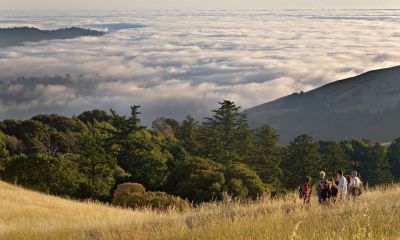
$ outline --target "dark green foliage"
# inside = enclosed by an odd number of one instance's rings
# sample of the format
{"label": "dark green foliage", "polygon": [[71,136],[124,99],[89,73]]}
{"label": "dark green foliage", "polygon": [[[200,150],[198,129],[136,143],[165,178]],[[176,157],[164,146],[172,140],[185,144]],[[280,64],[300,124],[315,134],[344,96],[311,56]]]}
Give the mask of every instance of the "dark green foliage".
{"label": "dark green foliage", "polygon": [[0,131],[0,162],[5,159],[9,156],[9,153],[7,149],[6,148],[6,142],[7,138],[5,134]]}
{"label": "dark green foliage", "polygon": [[167,184],[169,192],[181,196],[197,203],[213,200],[220,199],[224,188],[225,180],[224,174],[220,171],[221,165],[207,159],[196,157],[190,157],[182,161],[178,162],[172,170],[168,178],[168,182]]}
{"label": "dark green foliage", "polygon": [[114,172],[114,177],[116,184],[120,184],[129,181],[129,177],[132,176],[124,170],[124,169],[117,165],[115,165]]}
{"label": "dark green foliage", "polygon": [[253,171],[244,164],[240,163],[232,163],[227,166],[224,171],[225,178],[227,183],[227,187],[226,189],[229,194],[235,197],[246,198],[255,198],[259,196],[266,191],[271,189],[265,184],[264,184],[254,171]]}
{"label": "dark green foliage", "polygon": [[163,148],[162,136],[154,135],[145,129],[142,129],[130,134],[122,145],[119,155],[118,160],[119,165],[132,175],[130,179],[133,181],[141,183],[151,190],[157,190],[161,188],[165,181],[167,176],[167,162],[172,156],[167,150]]}
{"label": "dark green foliage", "polygon": [[360,162],[362,162],[364,157],[367,153],[368,148],[373,144],[370,141],[356,138],[353,139],[349,141],[343,141],[339,143],[342,147],[347,157],[349,158],[351,166],[352,169],[357,170],[359,169]]}
{"label": "dark green foliage", "polygon": [[390,169],[389,163],[386,157],[386,149],[382,146],[377,144],[373,144],[375,145],[370,146],[366,149],[365,154],[359,168],[359,171],[364,181],[370,185],[376,185],[380,183],[382,184],[387,183],[391,183],[393,179]]}
{"label": "dark green foliage", "polygon": [[131,175],[130,180],[134,182],[138,182],[142,184],[146,187],[152,190],[159,190],[165,182],[168,173],[167,164],[172,155],[167,151],[167,145],[163,136],[157,133],[152,133],[140,124],[139,113],[139,106],[133,106],[131,109],[131,116],[128,118],[122,117],[114,112],[112,112],[117,129],[115,136],[113,137],[113,141],[120,147],[117,155],[118,161],[118,165]]}
{"label": "dark green foliage", "polygon": [[280,188],[280,178],[281,172],[280,168],[281,156],[281,149],[278,145],[278,141],[279,137],[277,133],[269,126],[263,126],[263,127],[256,129],[254,133],[254,137],[252,141],[252,147],[250,153],[247,154],[248,158],[246,162],[258,175],[262,179],[264,183],[270,184],[276,188]]}
{"label": "dark green foliage", "polygon": [[351,161],[352,168],[360,173],[362,180],[370,185],[375,185],[381,183],[390,183],[393,179],[393,177],[390,170],[390,166],[386,152],[386,148],[384,146],[377,144],[373,144],[367,140],[357,139],[353,139],[350,141],[342,141],[341,144],[346,154]]}
{"label": "dark green foliage", "polygon": [[295,138],[291,143],[288,148],[287,154],[284,158],[281,165],[283,173],[283,182],[287,188],[294,188],[303,182],[306,176],[312,176],[313,178],[317,177],[320,170],[323,170],[321,165],[319,151],[319,144],[314,141],[311,136],[302,135]]}
{"label": "dark green foliage", "polygon": [[78,136],[79,142],[79,155],[76,161],[79,165],[79,171],[84,175],[84,181],[80,184],[79,197],[84,198],[107,199],[110,191],[115,182],[114,175],[116,160],[105,150],[104,141],[100,136],[94,134],[84,133]]}
{"label": "dark green foliage", "polygon": [[86,111],[80,114],[77,118],[84,123],[94,123],[94,121],[103,122],[111,122],[113,118],[111,114],[110,116],[106,111],[96,109],[91,111]]}
{"label": "dark green foliage", "polygon": [[78,165],[75,161],[74,156],[56,157],[52,157],[42,154],[34,154],[29,156],[21,155],[10,158],[5,164],[5,169],[3,177],[7,181],[21,185],[40,191],[57,195],[68,196],[76,196],[77,191],[83,176],[79,172]]}
{"label": "dark green foliage", "polygon": [[41,122],[42,123],[48,126],[57,130],[58,131],[65,132],[68,130],[74,132],[82,132],[87,130],[87,128],[84,122],[80,121],[80,119],[74,117],[70,118],[63,116],[55,114],[50,114],[52,115],[39,115],[32,117],[32,120]]}
{"label": "dark green foliage", "polygon": [[197,133],[197,143],[196,143],[198,150],[196,155],[202,157],[211,159],[217,162],[223,162],[223,160],[227,154],[227,153],[223,148],[223,144],[220,140],[220,134],[217,130],[206,125],[203,125],[198,128]]}
{"label": "dark green foliage", "polygon": [[337,171],[340,169],[345,172],[351,172],[351,163],[350,161],[345,154],[343,148],[337,143],[333,141],[330,141],[326,142],[320,142],[320,152],[323,168],[326,169],[326,172],[328,176],[335,176]]}
{"label": "dark green foliage", "polygon": [[38,153],[47,154],[53,156],[57,154],[68,153],[68,144],[64,134],[49,126],[39,121],[31,120],[26,121],[19,122],[15,121],[7,121],[3,122],[2,127],[3,132],[10,136],[14,136],[18,139],[22,140],[24,147],[25,153],[32,154]]}
{"label": "dark green foliage", "polygon": [[[218,109],[212,111],[213,115],[202,123],[189,116],[180,123],[172,119],[160,118],[154,121],[153,128],[149,129],[141,125],[139,106],[132,106],[130,116],[122,116],[111,110],[111,114],[98,110],[85,112],[78,116],[70,118],[58,115],[38,115],[27,121],[7,120],[0,122],[0,177],[5,180],[45,192],[76,198],[88,198],[105,201],[136,208],[147,206],[162,209],[172,206],[187,206],[187,202],[162,192],[145,192],[144,187],[152,191],[163,191],[183,198],[195,203],[223,199],[224,192],[238,199],[255,198],[264,192],[288,190],[295,188],[309,175],[315,178],[320,170],[326,170],[328,177],[339,169],[344,169],[346,176],[353,170],[358,170],[364,182],[373,185],[392,182],[394,176],[397,181],[400,177],[400,140],[394,141],[388,149],[382,145],[374,144],[367,140],[355,139],[338,142],[314,142],[312,138],[306,135],[302,135],[294,139],[288,147],[278,146],[278,133],[268,126],[263,126],[257,129],[250,129],[245,115],[240,113],[240,108],[230,101],[222,101]],[[137,182],[137,184],[123,184],[127,182]],[[114,189],[116,198],[112,200]]]}
{"label": "dark green foliage", "polygon": [[198,153],[199,147],[199,143],[197,142],[198,132],[198,123],[195,119],[190,116],[187,116],[177,128],[176,133],[177,138],[179,139],[182,145],[190,154],[195,155]]}
{"label": "dark green foliage", "polygon": [[388,149],[387,153],[387,157],[390,167],[391,172],[395,179],[395,180],[399,181],[400,179],[400,138],[397,138],[396,140],[392,142]]}
{"label": "dark green foliage", "polygon": [[[228,158],[228,159],[232,157],[233,153],[237,153],[241,148],[238,147],[244,142],[240,141],[246,138],[240,134],[246,133],[244,130],[248,129],[246,117],[240,113],[239,114],[240,107],[236,106],[233,101],[224,100],[223,102],[219,102],[220,106],[218,109],[212,110],[213,116],[208,118],[204,125],[208,127],[203,129],[209,132],[212,128],[212,134],[208,140],[211,140],[214,144],[219,141],[219,147],[223,150],[219,152],[219,160],[223,162]],[[218,160],[218,157],[212,153],[211,155],[212,159]],[[206,147],[211,147],[209,143]],[[236,155],[240,158],[242,156]],[[214,151],[220,149],[214,149]]]}
{"label": "dark green foliage", "polygon": [[[0,130],[0,174],[4,170],[4,165],[9,156],[9,153],[7,149],[6,148],[6,139],[7,139],[5,134],[3,134]],[[1,178],[1,174],[0,176],[0,180]]]}
{"label": "dark green foliage", "polygon": [[245,198],[249,197],[254,198],[262,194],[264,191],[269,190],[267,185],[265,185],[255,172],[248,168],[245,164],[239,163],[231,163],[225,167],[222,165],[207,159],[196,157],[191,157],[177,163],[173,169],[172,169],[168,179],[168,188],[171,193],[181,196],[197,203],[213,200],[218,200],[222,198],[222,194],[225,190],[234,197]]}
{"label": "dark green foliage", "polygon": [[144,187],[140,184],[136,183],[125,183],[118,186],[114,193],[113,203],[124,207],[137,208],[143,208],[147,207],[159,210],[166,210],[170,208],[178,209],[182,211],[189,208],[188,202],[178,197],[172,196],[167,194],[163,192],[146,192]]}

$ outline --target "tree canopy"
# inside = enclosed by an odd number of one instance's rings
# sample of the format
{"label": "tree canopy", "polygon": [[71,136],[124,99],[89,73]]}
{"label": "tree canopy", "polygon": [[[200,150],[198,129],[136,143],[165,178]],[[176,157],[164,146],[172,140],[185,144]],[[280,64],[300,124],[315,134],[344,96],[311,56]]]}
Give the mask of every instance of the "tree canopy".
{"label": "tree canopy", "polygon": [[[240,199],[253,199],[263,194],[273,191],[292,190],[304,181],[306,176],[317,177],[319,171],[323,170],[331,177],[340,168],[348,175],[353,169],[359,172],[363,181],[371,185],[384,184],[400,180],[400,140],[397,139],[387,147],[364,139],[346,139],[338,142],[332,141],[317,142],[309,135],[299,135],[287,146],[279,146],[279,133],[266,124],[255,129],[250,128],[246,116],[234,102],[226,100],[219,103],[219,107],[211,111],[211,116],[203,120],[188,116],[182,122],[169,118],[157,118],[151,128],[142,125],[140,119],[140,106],[132,106],[129,116],[120,115],[115,111],[92,110],[72,117],[56,115],[37,115],[28,120],[5,120],[0,122],[0,179],[48,193],[80,199],[92,199],[134,207],[149,205],[161,208],[175,204],[186,207],[187,201],[197,204],[202,202],[222,199],[225,193]],[[139,187],[145,189],[141,193],[131,192]]]}

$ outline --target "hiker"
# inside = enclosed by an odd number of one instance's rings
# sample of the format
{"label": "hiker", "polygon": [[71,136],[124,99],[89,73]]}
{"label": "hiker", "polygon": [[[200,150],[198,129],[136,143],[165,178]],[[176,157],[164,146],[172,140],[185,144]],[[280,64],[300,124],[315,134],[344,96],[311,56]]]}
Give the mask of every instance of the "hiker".
{"label": "hiker", "polygon": [[324,191],[323,192],[323,196],[322,194],[323,201],[326,205],[330,205],[330,204],[333,200],[332,190],[333,186],[333,183],[332,182],[327,180],[326,182],[326,186]]}
{"label": "hiker", "polygon": [[338,186],[339,182],[337,176],[331,178],[331,192],[330,190],[331,195],[331,199],[334,204],[336,202],[336,198],[338,194]]}
{"label": "hiker", "polygon": [[325,174],[326,175],[324,171],[321,171],[319,174],[320,178],[318,180],[316,184],[318,197],[318,201],[321,205],[322,204],[325,202],[326,198],[326,193],[328,192],[327,181],[325,178]]}
{"label": "hiker", "polygon": [[304,182],[299,188],[299,197],[304,200],[304,203],[310,203],[311,189],[310,185],[311,179],[311,177],[309,176],[307,176]]}
{"label": "hiker", "polygon": [[348,184],[346,179],[343,175],[343,171],[342,170],[338,170],[337,173],[337,177],[339,180],[339,182],[337,186],[338,188],[338,196],[340,200],[344,198],[347,194]]}
{"label": "hiker", "polygon": [[346,195],[349,200],[351,199],[350,188],[351,190],[352,179],[351,175],[347,175],[346,177],[347,185],[347,192],[348,194]]}
{"label": "hiker", "polygon": [[352,181],[350,185],[350,189],[349,190],[351,194],[354,198],[361,195],[362,191],[361,189],[362,185],[362,183],[358,176],[358,175],[357,171],[353,171],[351,174],[352,178]]}

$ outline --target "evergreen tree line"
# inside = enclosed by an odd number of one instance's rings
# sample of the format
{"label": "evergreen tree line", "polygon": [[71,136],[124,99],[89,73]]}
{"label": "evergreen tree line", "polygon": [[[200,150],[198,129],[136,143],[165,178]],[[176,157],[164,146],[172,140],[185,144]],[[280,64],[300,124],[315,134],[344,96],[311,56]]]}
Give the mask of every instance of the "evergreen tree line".
{"label": "evergreen tree line", "polygon": [[294,190],[309,175],[315,179],[321,169],[333,176],[339,168],[348,173],[352,170],[357,170],[366,184],[370,185],[385,184],[400,180],[400,139],[396,139],[388,147],[362,139],[343,140],[339,142],[329,141],[315,141],[312,137],[305,135],[298,136],[287,146],[278,145],[279,136],[277,132],[267,125],[254,129],[250,129],[246,117],[234,103],[228,100],[219,103],[219,108],[213,110],[211,116],[200,122],[189,116],[180,122],[173,119],[161,118],[154,121],[151,129],[143,126],[140,121],[139,105],[131,107],[131,116],[122,116],[112,110],[108,113],[101,110],[88,111],[70,118],[58,115],[38,115],[28,120],[5,120],[0,123],[0,176],[3,180],[47,193],[79,199],[91,199],[132,206],[152,205],[160,207],[171,204],[185,206],[183,199],[196,203],[222,199],[224,192],[234,197],[242,199],[255,198],[266,192]]}

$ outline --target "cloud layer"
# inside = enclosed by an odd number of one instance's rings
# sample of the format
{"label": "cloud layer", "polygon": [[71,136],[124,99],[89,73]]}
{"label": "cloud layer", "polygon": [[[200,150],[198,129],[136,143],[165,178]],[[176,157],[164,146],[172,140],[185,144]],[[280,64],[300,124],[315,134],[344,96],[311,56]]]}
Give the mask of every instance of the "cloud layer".
{"label": "cloud layer", "polygon": [[[306,91],[332,81],[355,75],[371,69],[399,65],[400,33],[400,10],[329,10],[309,11],[199,11],[195,12],[175,11],[93,12],[17,13],[3,13],[0,18],[0,27],[29,25],[44,28],[53,28],[75,26],[96,26],[110,29],[110,34],[100,38],[85,37],[80,39],[44,42],[0,49],[0,119],[13,117],[26,118],[38,113],[58,113],[70,115],[94,108],[114,108],[126,114],[129,105],[141,104],[144,121],[148,123],[158,116],[181,118],[188,114],[203,118],[221,99],[231,99],[246,108],[301,90]],[[55,75],[65,76],[61,78],[49,77]]]}

